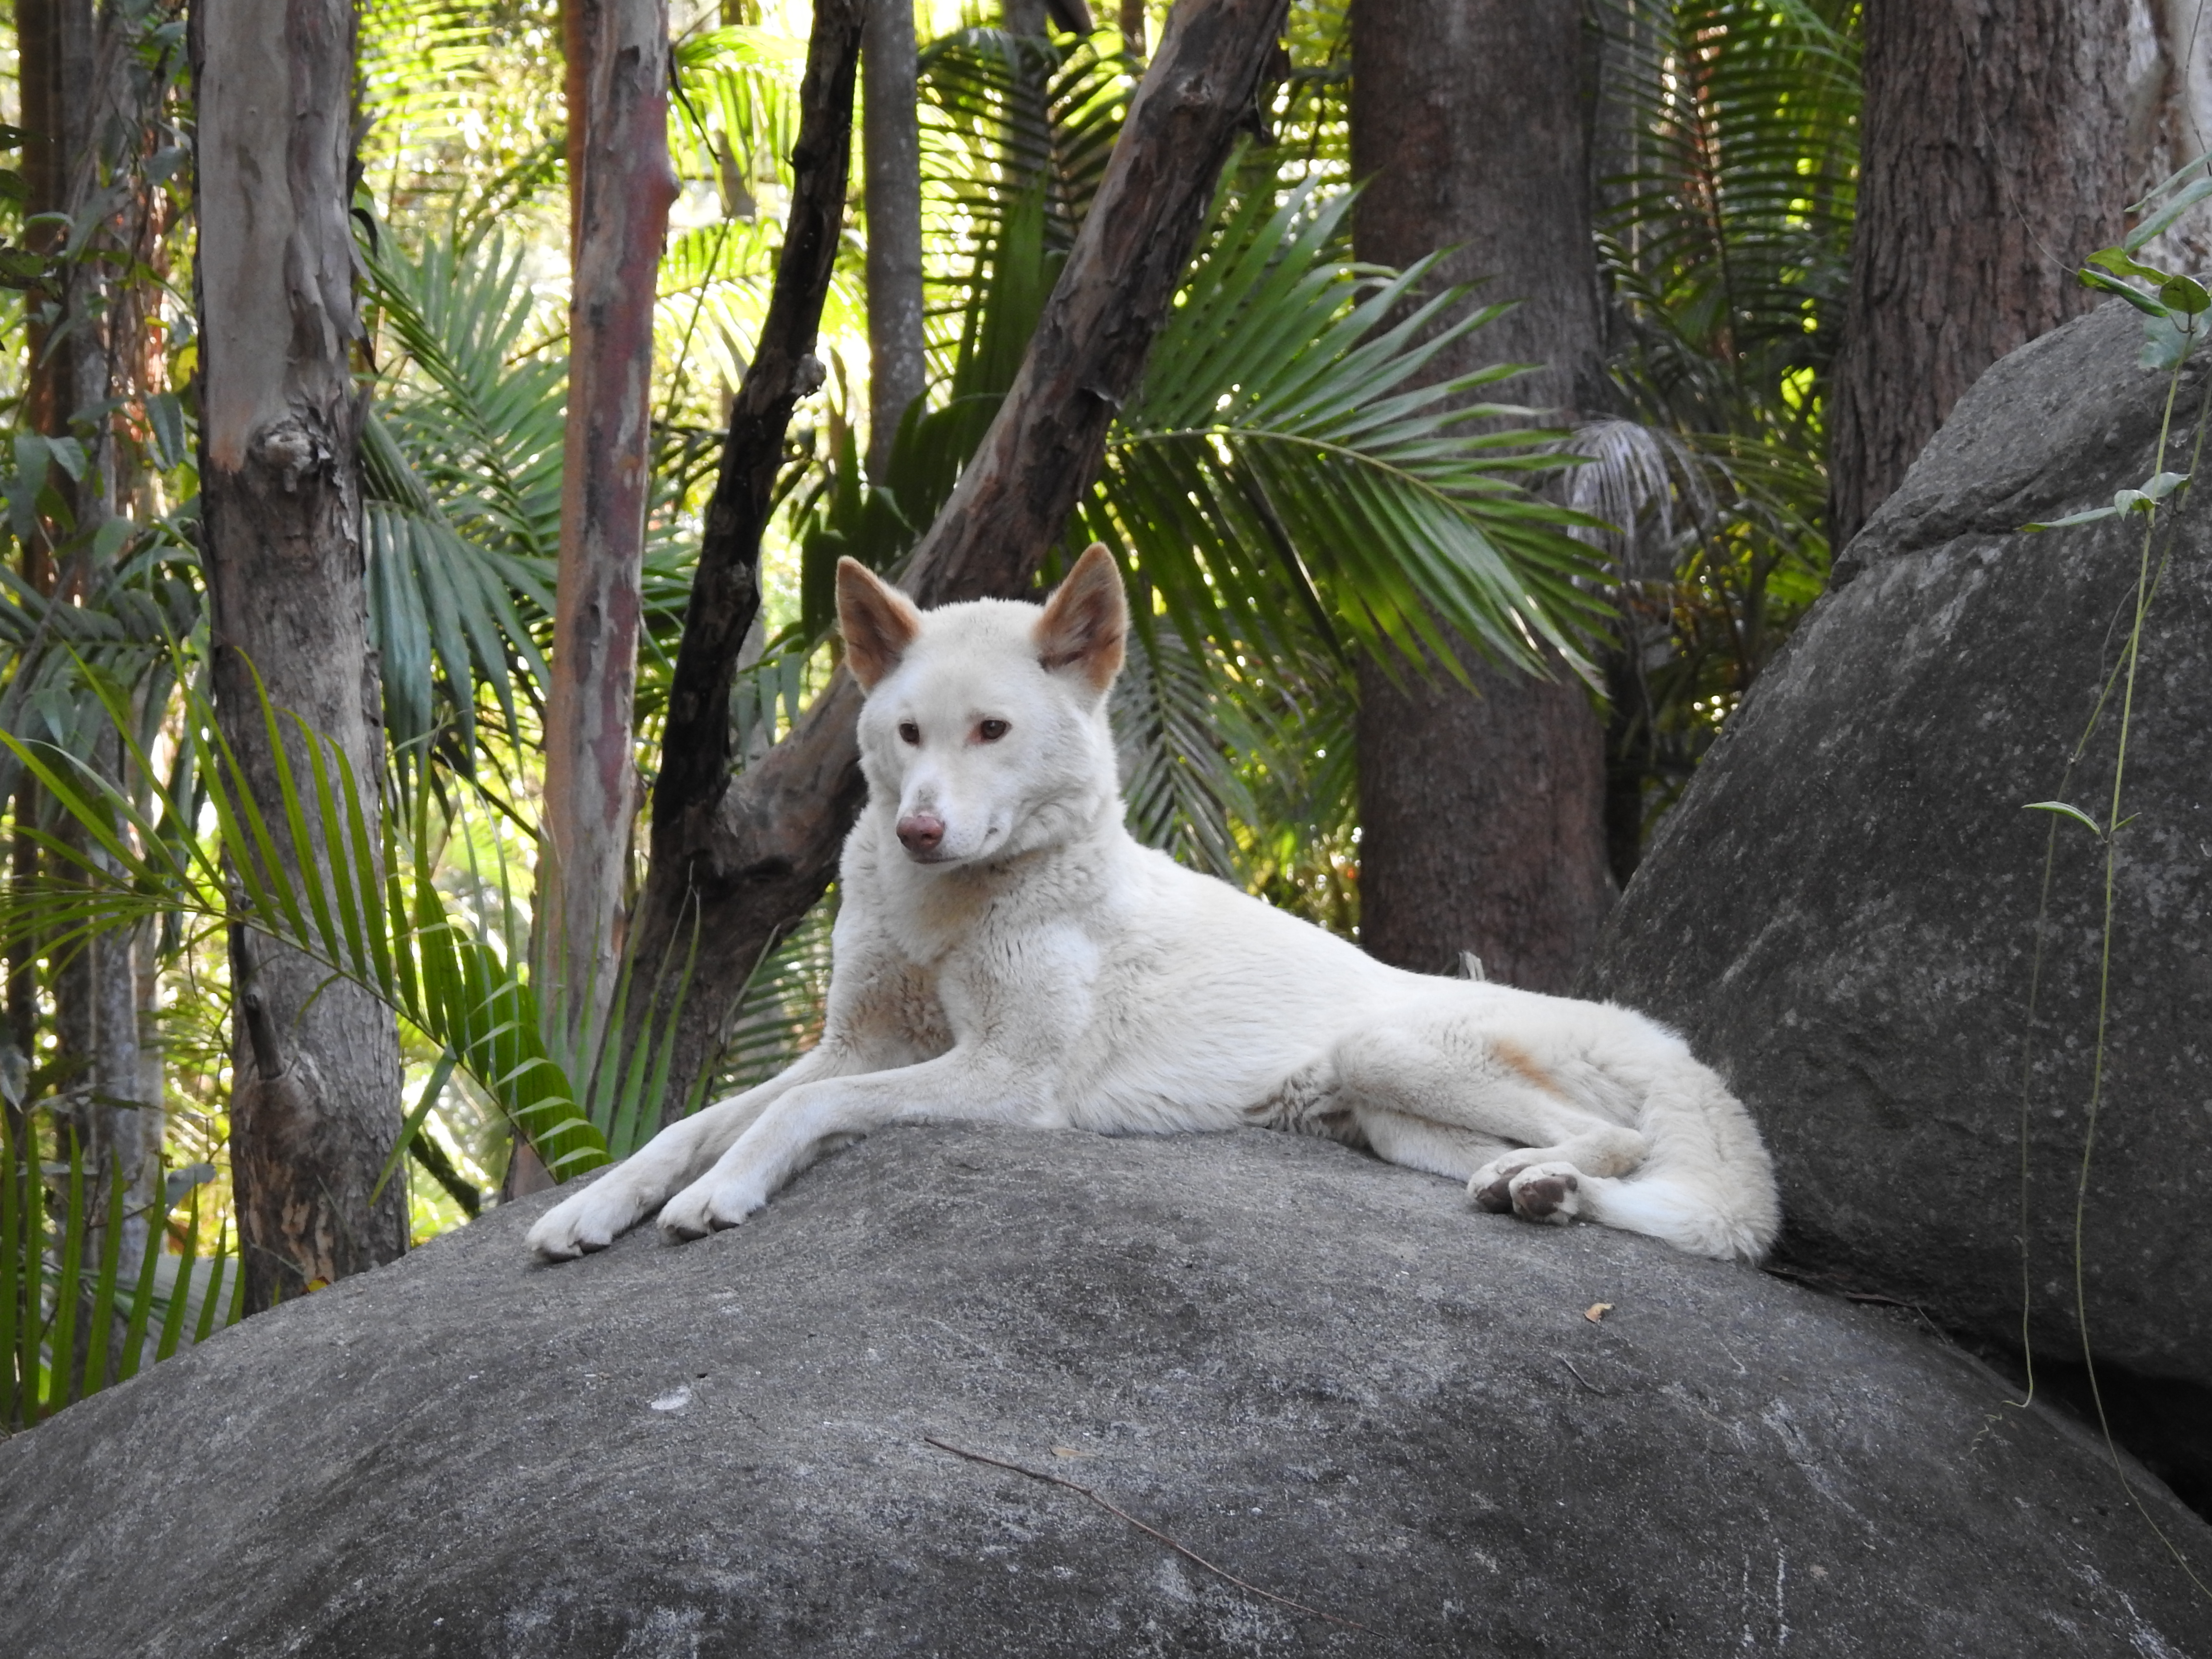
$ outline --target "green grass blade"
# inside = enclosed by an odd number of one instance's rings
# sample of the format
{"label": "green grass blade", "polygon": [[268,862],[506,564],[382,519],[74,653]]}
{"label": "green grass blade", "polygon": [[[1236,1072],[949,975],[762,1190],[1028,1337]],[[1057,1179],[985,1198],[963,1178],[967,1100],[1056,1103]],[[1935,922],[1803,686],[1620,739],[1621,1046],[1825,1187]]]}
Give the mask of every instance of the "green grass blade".
{"label": "green grass blade", "polygon": [[181,1336],[192,1271],[197,1259],[200,1225],[198,1190],[194,1189],[185,1243],[165,1312],[155,1356],[155,1364],[173,1356]]}
{"label": "green grass blade", "polygon": [[18,1330],[17,1372],[21,1421],[27,1425],[36,1423],[41,1415],[43,1397],[40,1353],[44,1320],[45,1192],[35,1127],[27,1114],[23,1160],[27,1176],[24,1189],[22,1247],[24,1268],[23,1316]]}
{"label": "green grass blade", "polygon": [[61,1266],[57,1296],[57,1309],[50,1346],[50,1378],[47,1398],[50,1409],[71,1402],[76,1396],[77,1371],[74,1354],[85,1229],[83,1212],[84,1169],[82,1142],[71,1127],[67,1211],[57,1218],[61,1235]]}
{"label": "green grass blade", "polygon": [[403,1123],[402,1129],[372,1188],[369,1203],[373,1206],[453,1073],[458,1059],[450,1045],[441,1054],[424,1086],[415,1107]]}
{"label": "green grass blade", "polygon": [[30,1419],[18,1364],[18,1332],[23,1323],[36,1324],[35,1302],[27,1320],[21,1311],[27,1285],[34,1288],[38,1282],[37,1253],[22,1229],[23,1215],[20,1195],[27,1169],[35,1175],[34,1159],[19,1157],[19,1144],[9,1111],[0,1109],[0,1429],[24,1426]]}
{"label": "green grass blade", "polygon": [[212,1333],[220,1308],[226,1269],[231,1260],[228,1251],[228,1222],[227,1217],[219,1233],[218,1248],[210,1262],[210,1277],[204,1294],[201,1309],[193,1337],[195,1346],[206,1340]]}
{"label": "green grass blade", "polygon": [[237,1270],[234,1276],[230,1303],[224,1314],[223,1322],[225,1328],[237,1324],[244,1316],[243,1304],[245,1285],[243,1239],[241,1235],[237,1258]]}
{"label": "green grass blade", "polygon": [[109,1381],[109,1351],[116,1314],[115,1296],[120,1259],[121,1238],[127,1203],[127,1185],[121,1161],[117,1159],[112,1173],[112,1188],[99,1266],[88,1315],[91,1322],[82,1389],[87,1395],[106,1386]]}
{"label": "green grass blade", "polygon": [[148,1209],[147,1237],[131,1304],[125,1342],[118,1370],[118,1382],[136,1376],[143,1358],[143,1346],[155,1295],[157,1266],[165,1238],[167,1218],[166,1173],[157,1164],[155,1178],[155,1199]]}

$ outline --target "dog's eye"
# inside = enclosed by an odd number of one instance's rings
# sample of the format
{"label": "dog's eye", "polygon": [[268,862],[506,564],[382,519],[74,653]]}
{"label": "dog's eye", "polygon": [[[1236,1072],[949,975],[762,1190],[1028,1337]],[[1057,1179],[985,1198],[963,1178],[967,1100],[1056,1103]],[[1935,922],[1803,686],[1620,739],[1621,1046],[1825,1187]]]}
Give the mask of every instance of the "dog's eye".
{"label": "dog's eye", "polygon": [[977,729],[980,738],[985,742],[995,742],[1006,736],[1010,728],[1007,721],[997,719],[988,719],[980,722]]}
{"label": "dog's eye", "polygon": [[910,745],[918,745],[921,740],[921,734],[917,723],[909,720],[902,722],[898,726],[898,735],[903,742]]}

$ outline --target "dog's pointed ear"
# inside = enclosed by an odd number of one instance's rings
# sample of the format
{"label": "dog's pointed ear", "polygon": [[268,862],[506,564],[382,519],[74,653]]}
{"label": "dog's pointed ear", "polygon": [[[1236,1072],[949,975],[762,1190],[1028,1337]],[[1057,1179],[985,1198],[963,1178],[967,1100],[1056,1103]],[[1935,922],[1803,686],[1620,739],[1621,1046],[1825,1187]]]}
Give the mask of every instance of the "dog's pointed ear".
{"label": "dog's pointed ear", "polygon": [[920,630],[921,614],[913,603],[852,557],[842,557],[836,567],[836,596],[840,629],[845,643],[847,665],[865,691],[872,689],[895,669]]}
{"label": "dog's pointed ear", "polygon": [[1121,580],[1113,558],[1103,543],[1092,543],[1048,601],[1034,635],[1041,663],[1049,672],[1070,670],[1079,672],[1094,691],[1103,693],[1109,687],[1123,663],[1129,617]]}

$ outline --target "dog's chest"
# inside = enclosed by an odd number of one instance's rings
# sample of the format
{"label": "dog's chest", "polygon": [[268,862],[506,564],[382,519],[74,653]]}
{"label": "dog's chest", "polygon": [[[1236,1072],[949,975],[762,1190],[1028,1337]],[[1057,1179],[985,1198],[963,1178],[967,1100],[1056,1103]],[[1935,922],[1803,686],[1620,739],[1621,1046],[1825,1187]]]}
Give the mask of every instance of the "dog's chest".
{"label": "dog's chest", "polygon": [[952,1046],[956,1036],[939,990],[938,973],[933,968],[907,961],[877,976],[870,987],[877,1023],[908,1047],[915,1060],[944,1053]]}

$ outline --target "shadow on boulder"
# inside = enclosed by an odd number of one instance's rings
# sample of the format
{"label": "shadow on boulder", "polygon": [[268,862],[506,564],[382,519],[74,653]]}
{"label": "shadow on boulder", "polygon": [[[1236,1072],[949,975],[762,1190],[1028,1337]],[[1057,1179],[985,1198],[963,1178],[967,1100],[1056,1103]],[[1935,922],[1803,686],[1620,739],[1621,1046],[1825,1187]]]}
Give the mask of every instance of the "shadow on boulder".
{"label": "shadow on boulder", "polygon": [[[0,1447],[0,1650],[15,1656],[589,1656],[1684,1653],[2208,1656],[2212,1621],[2090,1441],[2061,1418],[2010,1408],[1992,1374],[1906,1320],[1616,1232],[1540,1228],[1472,1212],[1456,1188],[1322,1143],[1263,1133],[1113,1141],[1084,1134],[943,1128],[883,1133],[818,1166],[746,1228],[676,1249],[647,1233],[558,1269],[528,1261],[521,1235],[544,1199],[514,1205],[397,1263],[258,1318]],[[932,1438],[1076,1480],[1249,1583],[1350,1622],[1334,1623],[1246,1594],[1069,1491],[948,1455]],[[2198,1562],[2212,1558],[2212,1534],[2138,1471],[2145,1509]]]}

